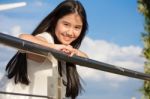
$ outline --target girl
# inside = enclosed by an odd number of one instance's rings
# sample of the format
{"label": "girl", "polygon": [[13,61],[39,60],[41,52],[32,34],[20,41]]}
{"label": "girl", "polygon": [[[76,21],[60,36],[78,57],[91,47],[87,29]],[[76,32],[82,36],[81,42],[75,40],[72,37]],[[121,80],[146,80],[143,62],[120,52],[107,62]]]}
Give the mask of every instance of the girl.
{"label": "girl", "polygon": [[[58,74],[59,81],[60,81],[62,85],[65,90],[65,95],[60,95],[60,90],[57,90],[57,97],[52,97],[58,99],[66,97],[70,97],[70,98],[74,99],[78,96],[82,89],[82,88],[75,64],[61,61],[60,60],[56,60],[53,56],[49,56],[49,58],[37,55],[30,53],[22,53],[19,50],[9,62],[7,65],[6,69],[7,75],[10,80],[6,83],[5,90],[7,92],[13,92],[31,94],[37,94],[49,96],[53,96],[52,92],[53,94],[56,91],[52,89],[57,81],[53,76]],[[86,13],[83,6],[82,5],[79,1],[70,0],[66,0],[61,3],[45,18],[33,32],[32,35],[26,34],[21,34],[19,37],[22,39],[30,41],[48,47],[53,48],[55,49],[63,52],[70,56],[77,55],[83,57],[87,57],[87,55],[81,51],[78,50],[82,41],[85,36],[88,26],[86,15]],[[9,95],[5,95],[4,97],[0,99],[33,99],[33,97],[21,96],[17,96],[18,98],[15,96]],[[55,72],[54,68],[58,69]],[[44,99],[42,98],[34,98],[37,99]],[[60,83],[58,83],[59,87]],[[51,85],[49,84],[52,83]],[[48,86],[50,85],[51,87]]]}

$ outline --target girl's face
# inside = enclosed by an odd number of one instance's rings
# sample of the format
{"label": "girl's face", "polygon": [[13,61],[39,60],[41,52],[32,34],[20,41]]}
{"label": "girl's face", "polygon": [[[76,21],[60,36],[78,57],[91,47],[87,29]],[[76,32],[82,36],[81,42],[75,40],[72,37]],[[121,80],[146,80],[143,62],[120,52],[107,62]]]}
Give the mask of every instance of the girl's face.
{"label": "girl's face", "polygon": [[75,40],[80,36],[83,24],[82,21],[81,17],[77,14],[75,13],[71,14],[66,15],[58,20],[55,30],[55,34],[58,40],[63,44],[68,45]]}

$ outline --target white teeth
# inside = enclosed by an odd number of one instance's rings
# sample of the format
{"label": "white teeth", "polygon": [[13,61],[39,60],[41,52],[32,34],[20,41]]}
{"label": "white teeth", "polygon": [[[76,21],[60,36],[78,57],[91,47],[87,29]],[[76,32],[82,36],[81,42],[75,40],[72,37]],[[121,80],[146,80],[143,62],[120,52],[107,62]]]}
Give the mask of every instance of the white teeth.
{"label": "white teeth", "polygon": [[69,35],[68,35],[65,33],[61,33],[62,36],[72,39],[70,38],[75,38],[73,36]]}

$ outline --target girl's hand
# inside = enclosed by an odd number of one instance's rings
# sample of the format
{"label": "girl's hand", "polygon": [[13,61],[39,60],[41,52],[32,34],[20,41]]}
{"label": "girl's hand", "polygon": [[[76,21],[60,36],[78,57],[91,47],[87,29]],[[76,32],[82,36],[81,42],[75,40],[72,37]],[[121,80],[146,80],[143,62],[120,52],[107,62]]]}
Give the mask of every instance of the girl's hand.
{"label": "girl's hand", "polygon": [[54,44],[53,47],[55,49],[63,52],[70,56],[72,56],[74,52],[74,48],[71,46],[60,44]]}
{"label": "girl's hand", "polygon": [[82,57],[88,58],[87,54],[86,54],[83,52],[77,49],[74,49],[74,53],[72,53],[72,55],[76,55]]}
{"label": "girl's hand", "polygon": [[65,53],[70,56],[77,55],[77,56],[86,57],[87,59],[88,56],[84,53],[80,51],[79,50],[74,48],[70,45],[54,44],[54,49],[61,51]]}

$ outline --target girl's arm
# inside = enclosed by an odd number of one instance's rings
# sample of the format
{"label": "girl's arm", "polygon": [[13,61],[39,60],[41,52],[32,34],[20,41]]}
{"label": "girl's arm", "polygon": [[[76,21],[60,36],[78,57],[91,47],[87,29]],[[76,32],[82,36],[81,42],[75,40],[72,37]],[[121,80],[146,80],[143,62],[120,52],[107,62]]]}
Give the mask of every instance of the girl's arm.
{"label": "girl's arm", "polygon": [[[19,35],[19,38],[29,41],[35,43],[48,47],[61,51],[69,55],[69,56],[73,56],[74,54],[78,56],[84,57],[88,57],[86,54],[78,50],[73,48],[72,46],[68,45],[58,44],[48,43],[48,41],[43,37],[39,36],[35,36],[28,34],[23,34]],[[41,57],[38,55],[33,54],[29,53],[27,54],[28,58],[41,62],[39,61],[42,61],[46,58]]]}
{"label": "girl's arm", "polygon": [[73,56],[74,54],[78,56],[88,58],[87,54],[77,49],[75,49],[70,45],[68,45],[66,46],[73,49],[72,52],[70,52],[66,49],[65,49],[62,51],[66,53],[70,56]]}
{"label": "girl's arm", "polygon": [[75,55],[82,57],[88,58],[88,55],[85,53],[79,50],[78,49],[76,53],[78,53]]}
{"label": "girl's arm", "polygon": [[53,48],[54,46],[54,44],[52,43],[48,43],[48,41],[44,38],[39,36],[35,36],[28,34],[21,34],[20,36],[19,34],[19,38],[29,41],[35,43],[39,44],[44,46]]}
{"label": "girl's arm", "polygon": [[[20,37],[19,38],[29,41],[35,43],[48,47],[53,47],[53,46],[52,42],[50,45],[45,38],[39,36],[35,36],[28,34],[22,34],[18,36]],[[31,60],[33,60],[37,62],[43,62],[45,59],[45,57],[41,56],[31,53],[27,53],[27,58]]]}

